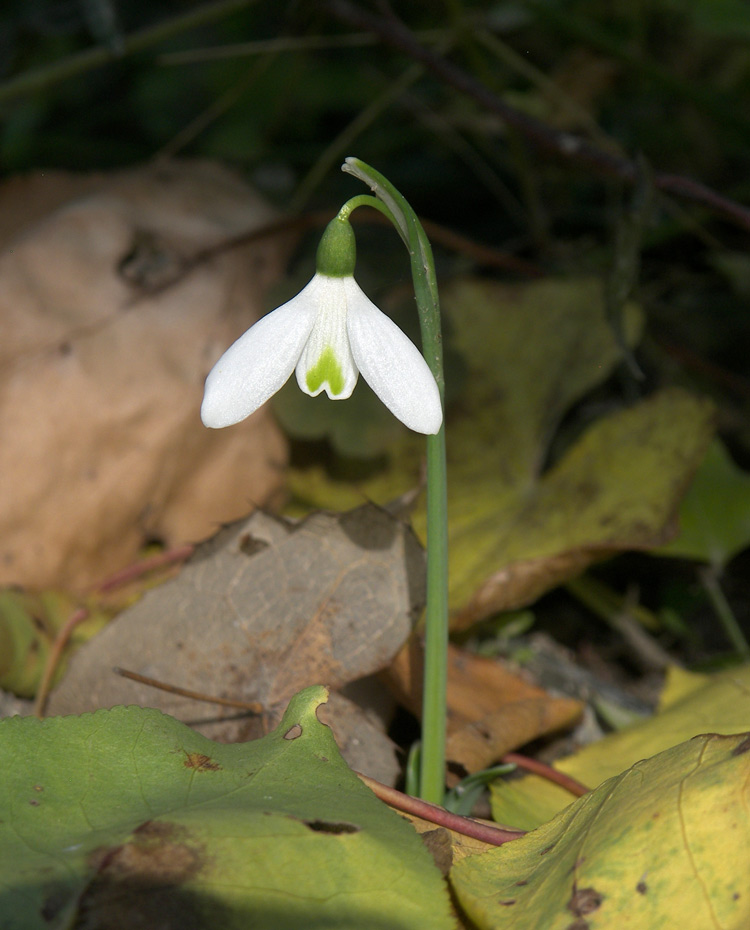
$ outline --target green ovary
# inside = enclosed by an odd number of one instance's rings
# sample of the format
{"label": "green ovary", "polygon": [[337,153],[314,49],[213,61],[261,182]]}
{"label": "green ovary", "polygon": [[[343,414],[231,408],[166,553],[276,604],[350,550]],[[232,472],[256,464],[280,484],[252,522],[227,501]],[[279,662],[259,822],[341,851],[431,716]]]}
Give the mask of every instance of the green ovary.
{"label": "green ovary", "polygon": [[341,393],[344,387],[344,375],[333,351],[330,347],[326,347],[320,356],[316,364],[307,371],[305,379],[308,388],[313,394],[320,389],[323,384],[328,383],[331,393],[336,396]]}

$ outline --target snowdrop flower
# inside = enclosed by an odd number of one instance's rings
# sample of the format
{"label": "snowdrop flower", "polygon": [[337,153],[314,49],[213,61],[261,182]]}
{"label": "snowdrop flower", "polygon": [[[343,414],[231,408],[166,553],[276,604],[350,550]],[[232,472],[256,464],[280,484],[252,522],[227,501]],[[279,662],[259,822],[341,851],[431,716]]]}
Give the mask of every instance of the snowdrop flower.
{"label": "snowdrop flower", "polygon": [[298,295],[257,322],[224,353],[207,377],[201,412],[202,421],[207,427],[220,428],[238,423],[254,412],[284,385],[294,370],[301,390],[313,397],[325,390],[330,399],[347,399],[352,393],[360,372],[385,405],[410,429],[427,434],[437,434],[442,422],[442,407],[438,386],[424,358],[407,336],[367,298],[353,277],[356,252],[353,231],[348,220],[339,216],[328,225],[318,249],[316,274]]}

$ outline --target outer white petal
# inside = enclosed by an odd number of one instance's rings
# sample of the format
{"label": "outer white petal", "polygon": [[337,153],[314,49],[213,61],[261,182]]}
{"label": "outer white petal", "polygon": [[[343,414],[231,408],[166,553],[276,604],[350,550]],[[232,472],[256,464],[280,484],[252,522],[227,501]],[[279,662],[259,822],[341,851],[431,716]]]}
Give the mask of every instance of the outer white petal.
{"label": "outer white petal", "polygon": [[219,428],[235,424],[249,416],[282,387],[291,375],[314,325],[317,307],[309,292],[317,279],[313,279],[303,290],[288,302],[262,318],[229,347],[217,362],[207,377],[201,409],[201,419],[206,427]]}
{"label": "outer white petal", "polygon": [[349,291],[347,325],[352,353],[356,364],[364,378],[383,402],[399,420],[412,430],[427,434],[433,434],[439,431],[443,419],[442,408],[437,384],[423,356],[404,333],[366,297],[354,280],[346,279]]}
{"label": "outer white petal", "polygon": [[[315,287],[312,297],[319,308],[312,331],[304,347],[296,368],[296,375],[300,389],[311,396],[316,396],[324,390],[330,399],[346,399],[351,395],[358,380],[358,371],[351,353],[347,328],[347,320],[349,293],[347,282],[354,282],[354,278],[338,277],[317,274],[313,280]],[[320,365],[321,357],[327,357],[337,368],[337,377],[326,378],[311,389],[308,383],[308,376]]]}

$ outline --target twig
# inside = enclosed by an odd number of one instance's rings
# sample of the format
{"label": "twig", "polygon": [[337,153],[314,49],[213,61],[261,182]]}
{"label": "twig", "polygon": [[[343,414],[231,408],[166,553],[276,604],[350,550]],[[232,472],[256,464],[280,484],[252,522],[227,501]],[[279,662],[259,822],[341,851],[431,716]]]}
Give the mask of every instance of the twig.
{"label": "twig", "polygon": [[251,4],[258,0],[218,0],[190,10],[183,14],[123,37],[121,46],[117,51],[106,45],[98,45],[43,67],[22,73],[0,85],[0,104],[25,95],[43,90],[50,85],[102,66],[158,44],[174,35],[206,24]]}
{"label": "twig", "polygon": [[[458,91],[472,98],[488,110],[498,115],[542,151],[553,154],[582,168],[588,168],[603,176],[615,177],[634,185],[638,176],[637,167],[632,161],[594,145],[571,133],[557,130],[511,106],[460,68],[421,45],[407,27],[393,15],[379,17],[346,0],[323,0],[323,5],[336,18],[356,28],[369,30],[386,44],[401,51],[414,60],[420,62],[437,77]],[[654,177],[654,186],[662,191],[702,205],[746,230],[750,230],[750,209],[725,197],[703,184],[685,176],[658,172]]]}
{"label": "twig", "polygon": [[511,763],[524,770],[538,775],[549,781],[557,784],[575,796],[580,797],[588,793],[590,789],[575,779],[538,760],[516,753],[507,753],[501,758],[501,763]]}
{"label": "twig", "polygon": [[444,827],[454,832],[471,837],[495,846],[500,846],[525,835],[525,831],[488,824],[450,812],[439,806],[408,795],[358,772],[358,776],[383,802],[396,809]]}
{"label": "twig", "polygon": [[[158,63],[164,65],[177,65],[192,64],[211,61],[290,52],[354,48],[374,45],[379,40],[369,32],[358,34],[295,36],[285,35],[239,43],[227,43],[209,47],[166,53],[160,56]],[[416,33],[422,41],[436,41],[446,35],[446,30],[432,29]]]}
{"label": "twig", "polygon": [[[223,240],[217,244],[201,249],[177,262],[173,272],[160,278],[157,284],[134,287],[137,292],[136,299],[147,296],[152,297],[175,285],[196,268],[220,255],[268,237],[289,233],[303,233],[311,229],[325,226],[331,219],[331,210],[325,210],[287,217],[246,233]],[[501,268],[520,275],[537,278],[543,275],[542,270],[536,265],[503,251],[474,241],[439,224],[423,219],[422,224],[432,240],[447,249],[467,256],[481,266]],[[385,225],[388,221],[375,211],[368,211],[364,217],[354,216],[352,222]]]}
{"label": "twig", "polygon": [[46,659],[41,680],[35,696],[33,711],[34,715],[41,719],[43,717],[52,682],[63,652],[77,626],[89,617],[89,609],[85,607],[79,607],[73,612],[56,635]]}
{"label": "twig", "polygon": [[[90,616],[88,607],[79,607],[71,615],[56,635],[46,659],[40,683],[35,696],[33,712],[39,718],[43,718],[52,682],[63,653],[76,627]],[[131,565],[108,578],[94,589],[96,593],[105,594],[137,579],[147,573],[185,560],[193,553],[195,547],[186,545],[172,549]]]}
{"label": "twig", "polygon": [[238,700],[208,695],[204,693],[179,687],[135,672],[117,667],[111,669],[115,674],[160,690],[195,700],[243,710],[259,715],[263,713],[263,705],[257,702],[246,702]]}
{"label": "twig", "polygon": [[153,571],[186,561],[195,552],[195,545],[187,544],[182,546],[169,549],[134,563],[111,575],[95,588],[96,593],[108,593],[134,581]]}

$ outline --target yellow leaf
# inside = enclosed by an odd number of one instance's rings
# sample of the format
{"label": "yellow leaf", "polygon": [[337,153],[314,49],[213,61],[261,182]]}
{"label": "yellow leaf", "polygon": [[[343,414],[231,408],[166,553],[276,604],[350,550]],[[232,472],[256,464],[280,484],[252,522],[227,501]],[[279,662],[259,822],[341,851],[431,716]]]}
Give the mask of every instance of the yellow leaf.
{"label": "yellow leaf", "polygon": [[[592,279],[548,280],[513,286],[472,279],[453,281],[441,293],[448,344],[462,355],[468,370],[464,391],[447,418],[449,537],[451,552],[450,597],[454,629],[462,629],[496,612],[524,606],[595,561],[626,549],[650,549],[665,542],[676,529],[673,516],[709,442],[713,428],[713,405],[682,390],[668,390],[597,420],[545,474],[543,469],[556,428],[571,405],[610,374],[621,355],[605,315],[600,284]],[[298,501],[310,506],[340,508],[356,505],[366,497],[383,504],[418,484],[425,449],[421,437],[410,436],[394,446],[387,469],[358,484],[329,478],[321,469],[293,471],[290,484]],[[636,344],[642,326],[638,307],[627,305],[622,324],[627,345]],[[415,529],[424,534],[425,516],[423,504],[414,513]]]}
{"label": "yellow leaf", "polygon": [[750,797],[750,737],[710,735],[690,740],[629,767],[565,809],[550,822],[532,832],[493,851],[465,859],[452,868],[451,881],[459,902],[480,930],[619,930],[625,926],[639,930],[709,930],[745,930],[750,924],[750,895],[747,890],[747,877],[750,872],[750,822],[746,816]]}
{"label": "yellow leaf", "polygon": [[[672,700],[664,710],[645,720],[623,729],[585,747],[577,753],[556,762],[554,767],[592,788],[643,758],[653,755],[701,733],[730,734],[750,730],[750,665],[725,671],[712,677],[703,685],[685,692],[681,699]],[[492,807],[494,820],[514,827],[529,828],[545,822],[571,801],[571,794],[532,775],[512,784],[499,781],[492,786]]]}

